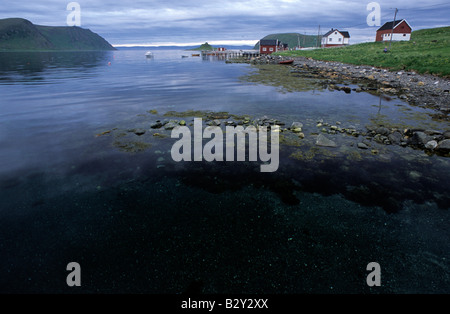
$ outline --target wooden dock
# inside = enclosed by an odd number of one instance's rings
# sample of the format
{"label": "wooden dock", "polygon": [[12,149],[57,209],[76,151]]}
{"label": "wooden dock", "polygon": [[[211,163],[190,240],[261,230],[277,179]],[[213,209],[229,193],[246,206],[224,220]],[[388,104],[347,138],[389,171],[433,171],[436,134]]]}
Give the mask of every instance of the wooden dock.
{"label": "wooden dock", "polygon": [[260,56],[259,50],[231,50],[219,51],[215,50],[213,51],[201,51],[201,54],[202,58],[207,59],[210,57],[218,58],[220,60],[227,60],[235,58],[246,58],[250,59],[251,58]]}

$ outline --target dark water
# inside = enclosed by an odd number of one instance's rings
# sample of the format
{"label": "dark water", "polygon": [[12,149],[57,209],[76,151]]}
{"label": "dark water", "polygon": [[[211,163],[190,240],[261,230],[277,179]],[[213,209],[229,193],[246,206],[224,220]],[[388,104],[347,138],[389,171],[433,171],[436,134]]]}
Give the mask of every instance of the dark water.
{"label": "dark water", "polygon": [[[193,290],[208,293],[450,293],[449,159],[407,148],[379,145],[377,155],[355,148],[360,139],[335,135],[338,148],[317,148],[313,143],[318,119],[362,130],[368,124],[447,130],[448,123],[432,120],[430,111],[412,106],[396,98],[380,103],[378,97],[365,93],[330,92],[314,82],[303,80],[295,88],[278,83],[248,79],[248,74],[263,73],[266,69],[191,56],[191,52],[176,50],[156,50],[154,59],[145,59],[143,50],[123,50],[115,52],[49,53],[0,53],[0,60],[0,218],[0,292],[177,293]],[[149,125],[168,111],[192,110],[226,111],[237,115],[268,116],[285,122],[300,121],[304,124],[305,140],[281,147],[279,170],[273,173],[260,173],[258,162],[212,162],[175,163],[170,156],[171,138],[157,140],[148,132],[140,137],[125,130],[132,128],[149,129]],[[82,270],[82,287],[69,288],[66,283],[68,262],[79,262]],[[133,137],[151,144],[145,151],[135,153],[124,152],[116,143]],[[366,265],[376,261],[381,265],[382,287],[368,287]]]}

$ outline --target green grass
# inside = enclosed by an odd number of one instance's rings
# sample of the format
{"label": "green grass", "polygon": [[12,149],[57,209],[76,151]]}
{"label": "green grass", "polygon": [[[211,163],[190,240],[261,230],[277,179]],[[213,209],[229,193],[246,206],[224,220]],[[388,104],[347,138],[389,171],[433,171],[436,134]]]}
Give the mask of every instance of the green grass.
{"label": "green grass", "polygon": [[199,47],[191,49],[189,50],[196,51],[210,51],[214,50],[214,47],[208,44],[208,42],[206,42]]}
{"label": "green grass", "polygon": [[[305,35],[298,33],[280,33],[276,34],[271,34],[264,37],[263,39],[277,39],[284,43],[288,43],[288,47],[292,48],[298,46],[299,43],[303,47],[316,47],[318,42],[320,43],[321,39],[321,36],[309,35]],[[259,41],[254,47],[254,49],[259,50]]]}
{"label": "green grass", "polygon": [[358,65],[367,65],[386,68],[393,70],[413,70],[419,73],[427,73],[446,77],[450,77],[450,27],[445,27],[441,28],[425,29],[412,32],[411,40],[407,42],[392,42],[391,50],[387,53],[383,52],[384,48],[389,46],[389,42],[376,42],[357,44],[344,47],[334,48],[328,48],[306,51],[292,51],[280,52],[276,54],[287,56],[299,56],[310,57],[317,60],[334,61]]}

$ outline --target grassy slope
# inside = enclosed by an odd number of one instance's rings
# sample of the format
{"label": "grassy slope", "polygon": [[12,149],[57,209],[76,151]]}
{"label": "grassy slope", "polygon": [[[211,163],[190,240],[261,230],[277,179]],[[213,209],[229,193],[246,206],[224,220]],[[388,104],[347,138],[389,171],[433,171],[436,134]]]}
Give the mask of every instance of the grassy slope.
{"label": "grassy slope", "polygon": [[9,50],[26,50],[30,47],[38,47],[41,49],[53,49],[53,45],[46,37],[42,35],[32,23],[26,20],[17,18],[12,18],[8,19],[0,19],[0,49]]}
{"label": "grassy slope", "polygon": [[410,42],[393,42],[389,53],[384,53],[383,49],[389,45],[389,43],[381,42],[375,42],[352,45],[346,47],[321,49],[309,51],[301,51],[283,52],[278,54],[289,56],[304,56],[319,60],[334,61],[359,65],[369,65],[379,67],[389,68],[393,70],[412,70],[422,73],[427,73],[450,77],[450,27],[419,30],[412,33]]}
{"label": "grassy slope", "polygon": [[61,50],[112,50],[110,45],[107,41],[97,34],[87,29],[83,29],[79,27],[58,27],[40,26],[36,26],[39,31],[47,38],[49,38],[54,46]]}
{"label": "grassy slope", "polygon": [[9,19],[0,19],[0,51],[13,51],[22,50],[26,51],[47,50],[115,50],[108,42],[98,35],[89,30],[76,27],[55,27],[34,25],[30,21],[19,18],[11,18]]}
{"label": "grassy slope", "polygon": [[[280,33],[278,34],[271,34],[264,37],[263,39],[277,39],[284,43],[287,43],[289,48],[292,48],[298,46],[298,41],[302,47],[313,47],[317,46],[317,36],[311,35],[305,35],[297,33]],[[254,48],[255,49],[259,49],[259,43],[257,43]],[[321,38],[320,36],[319,41],[320,43]]]}

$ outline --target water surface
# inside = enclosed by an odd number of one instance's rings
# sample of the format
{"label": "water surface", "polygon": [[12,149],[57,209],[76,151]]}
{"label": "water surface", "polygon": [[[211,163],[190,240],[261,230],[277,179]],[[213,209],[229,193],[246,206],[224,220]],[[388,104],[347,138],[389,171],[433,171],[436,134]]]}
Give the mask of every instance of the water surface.
{"label": "water surface", "polygon": [[[449,293],[449,163],[448,158],[426,154],[422,151],[394,146],[377,145],[378,155],[355,148],[361,138],[331,136],[339,145],[336,149],[320,148],[314,145],[318,119],[363,130],[367,124],[447,130],[448,123],[430,119],[432,111],[412,106],[397,98],[380,103],[378,96],[365,93],[332,92],[316,82],[302,81],[295,86],[257,79],[266,69],[191,56],[191,52],[179,50],[155,50],[153,59],[144,58],[145,50],[121,50],[113,52],[0,53],[0,200],[0,254],[1,292],[74,292],[66,284],[66,265],[73,261],[80,263],[83,273],[82,292],[178,293],[191,289],[212,293],[355,293]],[[226,111],[237,115],[268,116],[285,122],[302,121],[306,138],[281,147],[279,171],[269,174],[259,173],[259,163],[174,163],[170,157],[171,138],[155,139],[148,128],[156,119],[166,119],[164,112],[187,110]],[[122,130],[125,138],[151,143],[150,147],[138,153],[123,152],[114,144]],[[383,277],[381,287],[369,288],[365,283],[366,265],[374,260],[381,264]],[[130,127],[149,130],[142,138],[127,131]],[[106,131],[114,131],[103,136],[95,136]]]}

